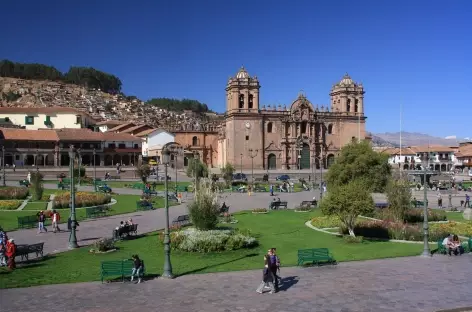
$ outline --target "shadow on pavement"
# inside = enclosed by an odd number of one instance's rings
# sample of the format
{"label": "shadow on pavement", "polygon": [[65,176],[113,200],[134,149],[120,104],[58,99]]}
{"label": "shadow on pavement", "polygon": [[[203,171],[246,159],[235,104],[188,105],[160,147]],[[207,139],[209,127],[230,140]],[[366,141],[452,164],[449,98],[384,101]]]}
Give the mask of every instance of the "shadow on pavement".
{"label": "shadow on pavement", "polygon": [[207,266],[197,269],[185,272],[182,273],[176,276],[177,277],[192,274],[198,273],[207,269],[230,263],[235,262],[239,260],[241,260],[245,258],[255,257],[259,255],[260,254],[255,253],[251,253],[241,257],[227,261],[212,265]]}
{"label": "shadow on pavement", "polygon": [[298,276],[292,276],[288,277],[282,278],[280,282],[281,284],[279,287],[279,291],[285,291],[294,285],[298,283],[299,279]]}

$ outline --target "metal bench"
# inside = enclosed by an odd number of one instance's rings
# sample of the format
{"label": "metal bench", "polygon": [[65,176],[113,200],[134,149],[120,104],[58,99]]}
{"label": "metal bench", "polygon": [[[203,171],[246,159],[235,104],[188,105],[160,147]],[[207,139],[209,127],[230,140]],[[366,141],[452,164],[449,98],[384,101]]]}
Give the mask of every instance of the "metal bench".
{"label": "metal bench", "polygon": [[28,180],[20,180],[19,183],[20,187],[21,186],[29,187],[30,183],[29,184]]}
{"label": "metal bench", "polygon": [[325,263],[332,264],[336,264],[336,261],[327,248],[314,248],[312,249],[302,249],[298,250],[298,264],[299,266],[304,264],[305,262],[309,262],[313,264],[319,265]]}
{"label": "metal bench", "polygon": [[317,207],[317,201],[315,200],[311,200],[313,201],[302,201],[300,205],[300,208],[309,207]]}
{"label": "metal bench", "polygon": [[271,203],[270,201],[269,208],[271,210],[276,210],[282,208],[287,209],[287,207],[288,203],[285,201],[272,201]]}
{"label": "metal bench", "polygon": [[[121,281],[124,282],[125,276],[130,276],[133,268],[133,261],[127,260],[120,261],[101,261],[101,282],[103,282],[106,277],[121,277]],[[144,269],[144,263],[143,266]]]}
{"label": "metal bench", "polygon": [[21,260],[26,259],[28,262],[29,258],[29,254],[34,253],[35,253],[37,258],[39,258],[39,256],[43,257],[43,253],[44,243],[35,243],[37,244],[25,245],[17,245],[17,249],[16,254],[17,258],[19,256]]}
{"label": "metal bench", "polygon": [[181,226],[190,224],[190,220],[189,215],[183,215],[179,216],[172,221],[172,226],[176,226],[175,225]]}
{"label": "metal bench", "polygon": [[124,226],[123,227],[116,229],[113,232],[113,238],[116,239],[120,239],[126,236],[130,236],[132,234],[137,235],[138,225],[139,224],[134,224],[130,225]]}
{"label": "metal bench", "polygon": [[106,184],[102,185],[98,185],[96,188],[98,192],[107,193],[112,193],[112,189],[107,185]]}
{"label": "metal bench", "polygon": [[22,229],[29,228],[33,228],[37,226],[38,224],[38,217],[33,215],[34,216],[27,216],[17,217],[18,228]]}
{"label": "metal bench", "polygon": [[384,203],[375,203],[375,207],[378,208],[388,208],[389,204],[388,206],[388,203],[382,202]]}
{"label": "metal bench", "polygon": [[70,183],[60,182],[57,185],[58,189],[64,190],[66,189],[70,189]]}

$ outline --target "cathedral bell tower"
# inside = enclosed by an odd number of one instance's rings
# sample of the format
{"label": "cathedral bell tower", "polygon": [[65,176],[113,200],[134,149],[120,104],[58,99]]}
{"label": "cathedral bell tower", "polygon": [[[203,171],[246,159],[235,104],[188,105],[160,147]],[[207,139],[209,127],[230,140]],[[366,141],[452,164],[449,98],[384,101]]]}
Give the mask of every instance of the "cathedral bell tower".
{"label": "cathedral bell tower", "polygon": [[233,77],[229,78],[226,89],[226,110],[229,114],[238,112],[251,113],[257,113],[259,109],[259,92],[260,86],[257,76],[250,77],[250,76],[243,66],[241,67],[237,74]]}

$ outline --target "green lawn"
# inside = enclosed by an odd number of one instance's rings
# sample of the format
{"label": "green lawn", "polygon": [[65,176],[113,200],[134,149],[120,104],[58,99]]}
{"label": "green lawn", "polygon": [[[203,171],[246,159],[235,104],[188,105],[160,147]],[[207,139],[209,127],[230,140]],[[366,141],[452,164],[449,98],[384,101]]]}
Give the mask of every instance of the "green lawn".
{"label": "green lawn", "polygon": [[[216,253],[191,253],[172,251],[172,263],[175,275],[254,269],[262,269],[262,257],[266,252],[268,248],[276,247],[279,255],[284,266],[295,266],[297,261],[297,250],[305,248],[326,247],[330,249],[337,261],[346,261],[418,255],[422,252],[422,244],[406,244],[398,243],[365,241],[359,244],[348,244],[341,238],[318,232],[309,228],[304,225],[305,221],[320,214],[319,212],[305,213],[295,213],[291,210],[285,211],[273,211],[268,214],[253,214],[249,212],[242,212],[234,215],[239,222],[233,226],[243,229],[249,229],[261,244],[255,249]],[[0,269],[0,288],[23,287],[46,284],[94,281],[99,280],[99,266],[101,261],[123,259],[129,258],[133,254],[138,254],[146,263],[146,274],[161,274],[163,266],[163,246],[158,240],[155,232],[142,238],[118,243],[119,251],[103,255],[90,254],[87,247],[78,250],[57,254],[38,262],[9,273],[4,269]]]}
{"label": "green lawn", "polygon": [[26,206],[22,209],[25,210],[32,210],[38,212],[36,211],[46,210],[47,208],[47,202],[28,202]]}
{"label": "green lawn", "polygon": [[[46,203],[28,203],[27,207],[31,207],[26,210],[10,212],[12,211],[0,211],[0,226],[2,226],[4,230],[8,231],[17,230],[17,217],[22,216],[35,215],[40,210],[45,210],[46,208],[41,209],[39,205],[46,205]],[[112,197],[117,200],[116,204],[110,207],[109,215],[116,215],[130,213],[136,211],[136,203],[141,197],[137,195],[113,195]],[[70,208],[64,209],[57,209],[61,216],[61,223],[65,223],[70,215]],[[164,208],[164,199],[161,197],[155,197],[153,206],[157,208]],[[77,209],[77,217],[79,221],[85,219],[85,209]]]}

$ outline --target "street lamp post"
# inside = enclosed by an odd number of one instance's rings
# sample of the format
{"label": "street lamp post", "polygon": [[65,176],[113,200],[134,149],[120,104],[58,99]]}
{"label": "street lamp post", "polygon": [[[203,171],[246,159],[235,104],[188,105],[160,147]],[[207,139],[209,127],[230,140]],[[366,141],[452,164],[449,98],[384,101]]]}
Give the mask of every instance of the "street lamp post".
{"label": "street lamp post", "polygon": [[[428,168],[424,162],[423,166],[424,185],[424,203],[423,205],[424,209],[423,213],[424,217],[423,223],[424,237],[424,249],[422,255],[422,257],[430,257],[432,256],[430,251],[429,244],[429,237],[428,216],[428,210],[427,189],[427,176]],[[429,159],[429,155],[428,154],[427,159]]]}
{"label": "street lamp post", "polygon": [[168,188],[167,173],[168,167],[170,160],[170,152],[167,147],[164,147],[162,151],[162,158],[165,170],[165,177],[164,181],[165,185],[165,210],[166,222],[164,236],[164,268],[162,277],[171,279],[173,277],[171,261],[170,256],[170,245],[169,222],[169,213],[168,192]]}
{"label": "street lamp post", "polygon": [[80,188],[81,178],[81,152],[80,147],[78,150],[77,148],[78,158],[78,185]]}
{"label": "street lamp post", "polygon": [[315,152],[317,151],[314,151],[312,158],[312,183],[313,191],[315,191],[316,179],[316,159]]}
{"label": "street lamp post", "polygon": [[38,161],[39,153],[39,149],[37,149],[36,152],[35,164],[36,168],[36,171],[38,174],[39,170]]}
{"label": "street lamp post", "polygon": [[194,159],[193,163],[194,167],[195,183],[194,187],[195,197],[196,199],[197,191],[197,173],[197,167],[199,160],[199,156],[198,152],[194,152]]}
{"label": "street lamp post", "polygon": [[178,176],[178,172],[177,170],[178,164],[178,158],[179,154],[181,156],[183,155],[183,151],[182,147],[178,146],[176,147],[172,146],[174,154],[175,154],[175,193],[177,197]]}
{"label": "street lamp post", "polygon": [[94,166],[93,171],[94,179],[93,177],[95,191],[97,191],[96,174],[96,148],[94,148],[93,151],[93,166]]}
{"label": "street lamp post", "polygon": [[449,181],[448,204],[448,208],[450,211],[453,210],[452,201],[452,176]]}
{"label": "street lamp post", "polygon": [[240,157],[240,168],[241,180],[242,178],[242,171],[243,173],[242,169],[243,155],[241,152]]}
{"label": "street lamp post", "polygon": [[2,146],[2,167],[3,183],[4,188],[6,185],[6,180],[5,163],[5,148],[6,147]]}
{"label": "street lamp post", "polygon": [[69,248],[71,249],[78,248],[76,233],[76,218],[75,201],[75,197],[74,174],[74,167],[75,153],[74,148],[71,144],[69,151],[69,157],[70,161],[69,165],[70,175],[70,207],[71,211],[70,215],[71,223],[71,230],[69,238]]}
{"label": "street lamp post", "polygon": [[252,186],[254,186],[254,163],[253,159],[257,156],[258,152],[258,150],[249,149],[249,156],[251,159],[252,173],[251,171],[252,181]]}

